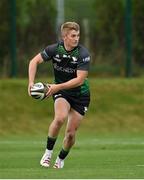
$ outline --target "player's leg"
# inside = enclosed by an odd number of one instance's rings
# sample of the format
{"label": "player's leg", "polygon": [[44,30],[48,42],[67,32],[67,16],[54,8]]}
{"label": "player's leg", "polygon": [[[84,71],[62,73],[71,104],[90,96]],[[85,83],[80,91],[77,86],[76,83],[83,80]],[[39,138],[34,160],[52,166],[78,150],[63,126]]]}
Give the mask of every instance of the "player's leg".
{"label": "player's leg", "polygon": [[64,160],[68,154],[71,148],[74,144],[75,142],[75,138],[76,132],[78,128],[80,125],[81,121],[83,117],[83,115],[82,115],[73,109],[71,109],[69,113],[67,127],[66,126],[65,137],[63,143],[63,147],[58,156],[55,163],[54,168],[63,168],[64,164]]}
{"label": "player's leg", "polygon": [[55,102],[54,106],[55,114],[54,119],[50,125],[48,135],[47,141],[47,145],[46,150],[40,162],[41,165],[45,167],[49,167],[50,165],[50,160],[53,152],[53,148],[55,143],[60,129],[68,115],[70,107],[69,103],[63,98],[59,97],[61,98],[56,99]]}
{"label": "player's leg", "polygon": [[55,104],[54,108],[55,112],[55,116],[54,119],[50,125],[49,128],[48,136],[53,137],[57,137],[60,129],[63,124],[65,120],[68,116],[68,114],[70,110],[70,105],[67,101],[67,100],[63,98],[59,98],[55,100]]}
{"label": "player's leg", "polygon": [[64,141],[63,144],[64,142],[64,147],[65,149],[69,149],[73,146],[75,142],[75,138],[76,132],[78,128],[80,125],[81,121],[83,118],[83,116],[79,113],[73,109],[71,109],[70,113],[69,113],[67,126],[66,128]]}

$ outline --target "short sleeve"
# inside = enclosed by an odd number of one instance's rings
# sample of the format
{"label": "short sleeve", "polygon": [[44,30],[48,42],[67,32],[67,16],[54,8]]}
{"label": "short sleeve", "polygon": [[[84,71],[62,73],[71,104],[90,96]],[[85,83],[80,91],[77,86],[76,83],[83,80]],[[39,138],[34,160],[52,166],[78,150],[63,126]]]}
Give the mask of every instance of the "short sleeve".
{"label": "short sleeve", "polygon": [[48,61],[52,59],[54,55],[56,50],[57,44],[52,44],[54,45],[50,45],[46,47],[43,51],[40,52],[42,53],[40,53],[44,61]]}
{"label": "short sleeve", "polygon": [[79,62],[77,68],[77,70],[82,70],[89,71],[90,63],[90,55],[87,49],[83,47],[81,47],[80,51]]}

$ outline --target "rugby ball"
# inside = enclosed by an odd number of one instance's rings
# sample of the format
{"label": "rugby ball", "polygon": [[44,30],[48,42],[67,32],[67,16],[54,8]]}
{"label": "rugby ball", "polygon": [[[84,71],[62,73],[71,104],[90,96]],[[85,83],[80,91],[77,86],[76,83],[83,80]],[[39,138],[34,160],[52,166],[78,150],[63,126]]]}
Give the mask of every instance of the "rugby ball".
{"label": "rugby ball", "polygon": [[48,86],[45,84],[41,82],[37,82],[39,83],[35,83],[30,90],[31,96],[35,99],[37,99],[42,100],[46,98],[46,94],[48,90]]}

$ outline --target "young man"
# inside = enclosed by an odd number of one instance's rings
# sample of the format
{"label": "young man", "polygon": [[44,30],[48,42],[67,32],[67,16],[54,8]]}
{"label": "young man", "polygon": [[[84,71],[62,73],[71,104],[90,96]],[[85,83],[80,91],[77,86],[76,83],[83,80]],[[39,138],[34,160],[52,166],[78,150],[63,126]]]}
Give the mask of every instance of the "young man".
{"label": "young man", "polygon": [[54,119],[50,125],[48,133],[47,144],[45,152],[40,162],[41,166],[48,167],[50,166],[50,161],[52,156],[54,145],[58,136],[60,129],[64,123],[65,120],[68,119],[62,148],[54,164],[54,168],[63,168],[64,164],[64,160],[68,154],[71,148],[75,142],[75,135],[78,128],[89,105],[90,99],[90,95],[88,81],[87,79],[90,60],[89,54],[86,48],[79,44],[80,32],[80,28],[78,24],[74,22],[65,22],[61,27],[61,33],[62,41],[48,46],[40,53],[35,56],[30,62],[29,67],[29,80],[28,91],[30,96],[30,88],[34,85],[35,77],[37,69],[38,64],[52,60],[53,67],[54,71],[55,80],[55,84],[50,84],[50,87],[47,93],[47,96],[53,96],[54,102],[54,110],[55,114]]}

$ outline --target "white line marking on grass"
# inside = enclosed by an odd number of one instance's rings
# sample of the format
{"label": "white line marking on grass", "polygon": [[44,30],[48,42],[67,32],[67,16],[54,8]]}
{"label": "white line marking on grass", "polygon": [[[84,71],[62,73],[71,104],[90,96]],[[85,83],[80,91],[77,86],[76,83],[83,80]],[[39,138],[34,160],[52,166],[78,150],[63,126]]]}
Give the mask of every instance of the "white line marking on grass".
{"label": "white line marking on grass", "polygon": [[40,141],[24,141],[14,140],[10,141],[6,140],[7,141],[2,140],[1,142],[0,140],[0,144],[21,144],[19,145],[24,144],[43,144],[46,142]]}
{"label": "white line marking on grass", "polygon": [[80,146],[82,143],[82,145],[86,143],[87,142],[90,144],[105,145],[114,145],[112,144],[119,145],[144,145],[144,141],[142,140],[133,139],[131,140],[125,140],[121,139],[123,140],[119,139],[95,139],[97,138],[93,139],[89,140],[89,138],[87,141],[87,139],[83,141],[81,141],[79,142]]}
{"label": "white line marking on grass", "polygon": [[144,164],[140,164],[142,165],[135,165],[139,167],[144,167]]}

